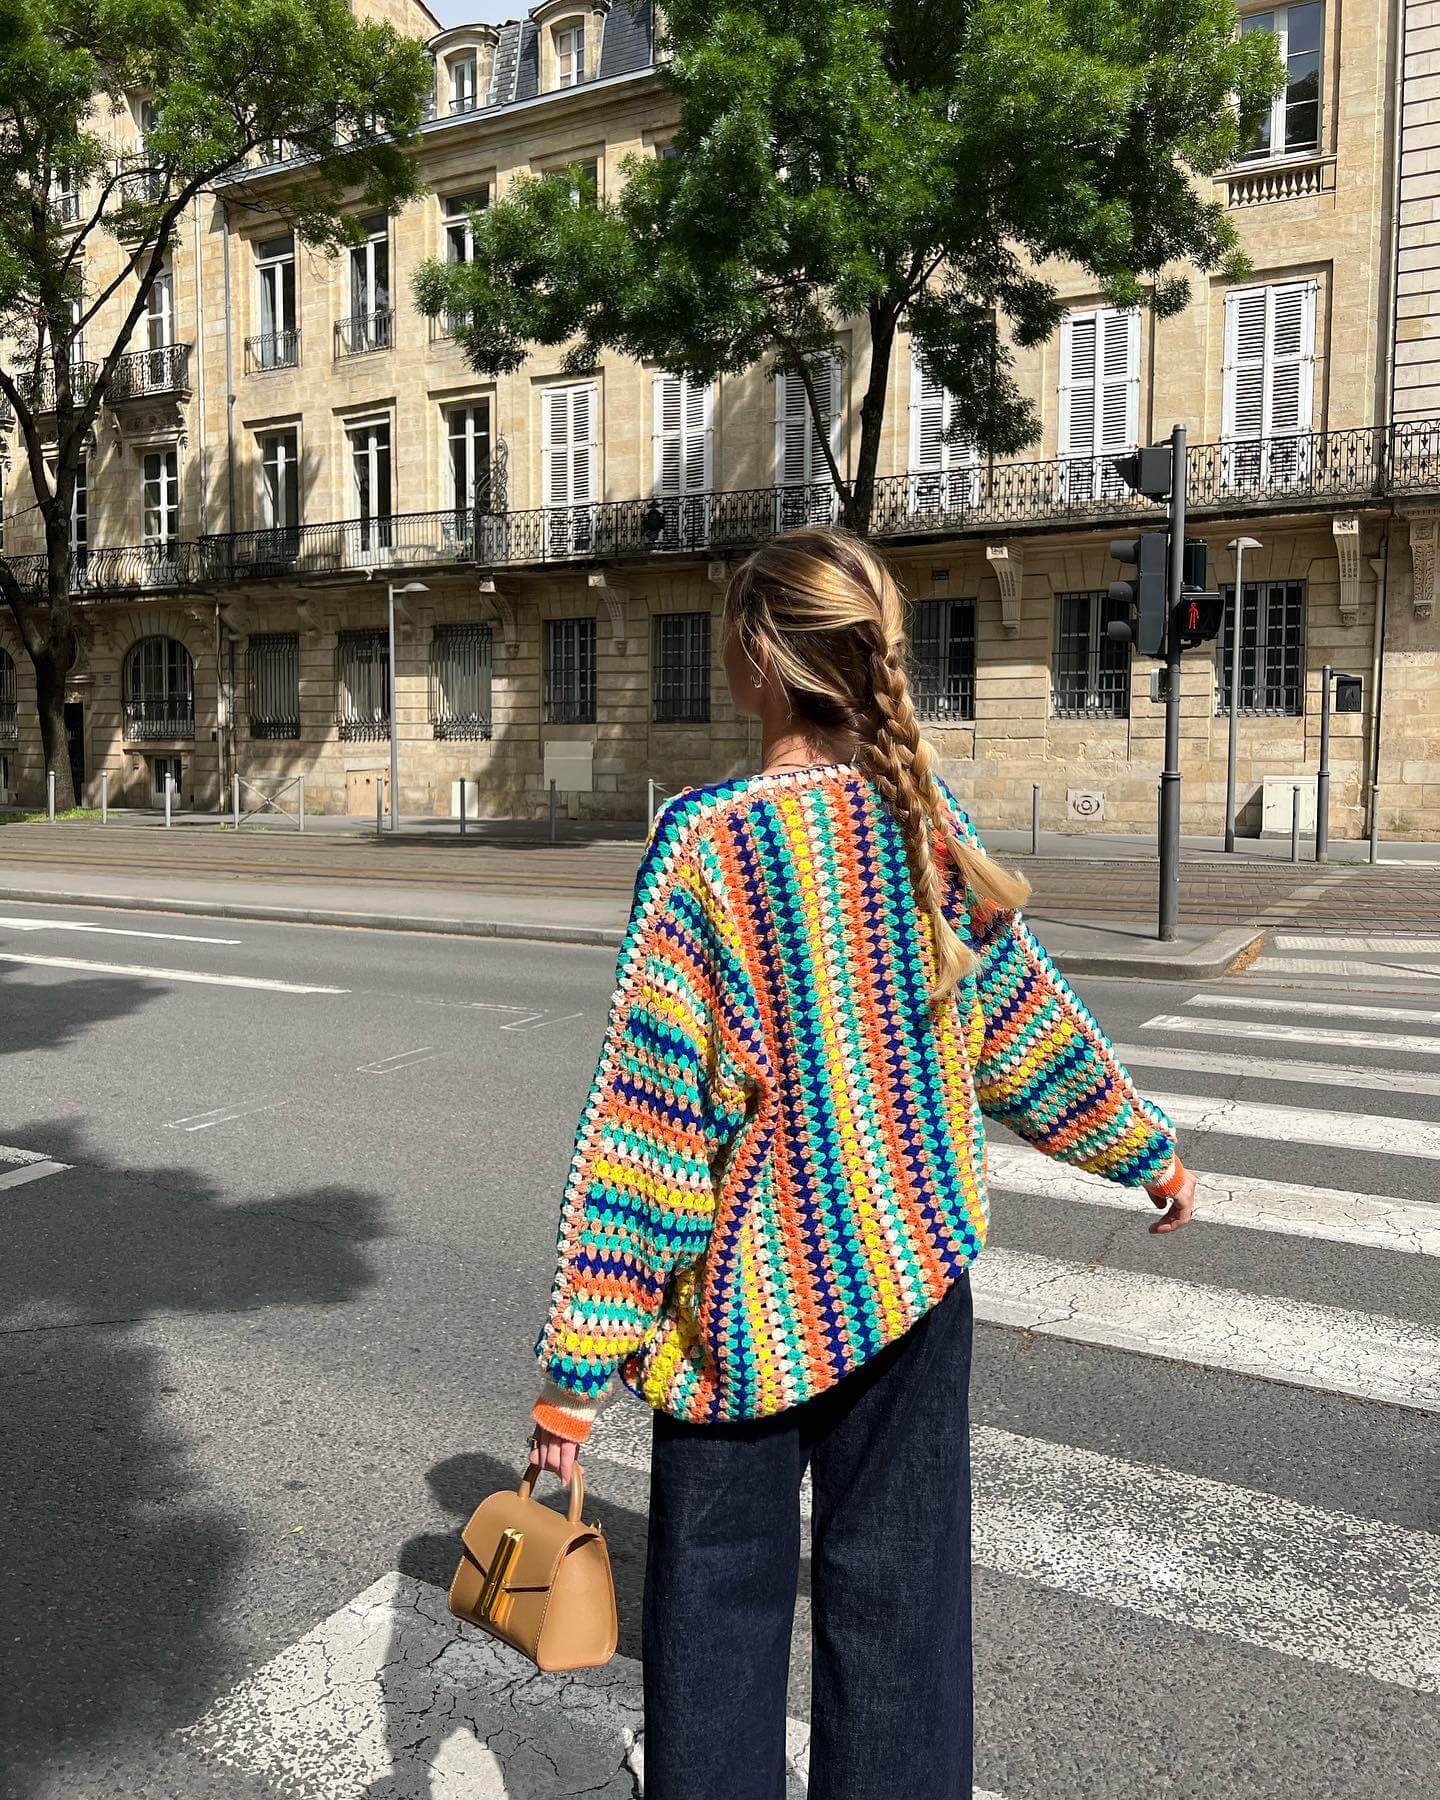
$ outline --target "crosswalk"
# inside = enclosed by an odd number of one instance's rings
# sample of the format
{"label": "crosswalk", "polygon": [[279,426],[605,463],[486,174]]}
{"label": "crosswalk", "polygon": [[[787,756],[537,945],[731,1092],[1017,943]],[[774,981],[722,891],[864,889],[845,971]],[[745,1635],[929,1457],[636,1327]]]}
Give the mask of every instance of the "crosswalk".
{"label": "crosswalk", "polygon": [[[1122,1365],[1153,1411],[1175,1414],[1184,1381],[1228,1382],[1237,1419],[1268,1418],[1276,1394],[1297,1410],[1368,1409],[1394,1432],[1430,1430],[1440,1407],[1440,1123],[1440,1011],[1384,973],[1359,997],[1345,985],[1300,996],[1247,975],[1162,1005],[1115,1036],[1140,1085],[1174,1117],[1201,1190],[1195,1230],[1175,1239],[1147,1239],[1148,1202],[997,1135],[987,1154],[995,1232],[973,1278],[976,1316],[1000,1360],[1055,1344]],[[1302,1494],[1265,1470],[1242,1479],[1167,1463],[1138,1419],[1098,1417],[1078,1371],[1047,1433],[1001,1425],[979,1394],[973,1435],[976,1569],[1008,1582],[1043,1622],[1047,1606],[1088,1606],[1098,1663],[1139,1624],[1221,1655],[1233,1647],[1282,1725],[1236,1750],[1239,1783],[1202,1789],[1213,1793],[1329,1793],[1321,1748],[1312,1764],[1284,1707],[1291,1692],[1334,1675],[1352,1712],[1374,1692],[1376,1757],[1346,1790],[1385,1800],[1413,1791],[1385,1772],[1407,1755],[1405,1722],[1440,1695],[1440,1520],[1414,1501],[1414,1473],[1394,1468],[1392,1513],[1342,1492]],[[624,1658],[580,1677],[544,1678],[448,1619],[440,1591],[390,1574],[214,1705],[187,1734],[193,1752],[285,1794],[337,1797],[382,1792],[393,1800],[551,1800],[559,1794],[643,1795],[643,1739],[638,1666]],[[1123,1752],[1097,1731],[1081,1778],[1037,1773],[1014,1748],[1002,1683],[982,1707],[978,1770],[989,1800],[1057,1800],[1079,1792],[1140,1793],[1111,1762]],[[646,1478],[649,1424],[642,1408],[621,1402],[606,1411],[588,1453],[592,1488]],[[1440,957],[1440,939],[1357,941],[1338,961]],[[981,1694],[1011,1626],[988,1610],[982,1585],[976,1637]],[[791,1720],[789,1796],[805,1793],[806,1731]],[[1282,964],[1315,946],[1299,937],[1277,943]],[[1171,1246],[1141,1259],[1124,1246]],[[797,1645],[809,1628],[802,1598]]]}
{"label": "crosswalk", "polygon": [[1318,978],[1334,981],[1433,989],[1440,981],[1440,938],[1415,936],[1301,934],[1278,932],[1248,971],[1252,977],[1267,980],[1312,982]]}

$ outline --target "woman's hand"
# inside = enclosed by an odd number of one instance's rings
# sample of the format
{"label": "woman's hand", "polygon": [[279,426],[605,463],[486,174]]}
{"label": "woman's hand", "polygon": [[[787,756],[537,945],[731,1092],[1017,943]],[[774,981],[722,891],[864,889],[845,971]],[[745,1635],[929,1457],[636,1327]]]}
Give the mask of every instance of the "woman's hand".
{"label": "woman's hand", "polygon": [[555,1471],[564,1482],[569,1483],[580,1446],[574,1440],[552,1432],[536,1423],[530,1451],[529,1467],[539,1470],[547,1469]]}
{"label": "woman's hand", "polygon": [[1169,1196],[1146,1189],[1155,1206],[1167,1209],[1162,1218],[1152,1223],[1148,1229],[1153,1234],[1161,1234],[1175,1231],[1188,1223],[1193,1215],[1196,1192],[1195,1176],[1186,1169],[1180,1191]]}

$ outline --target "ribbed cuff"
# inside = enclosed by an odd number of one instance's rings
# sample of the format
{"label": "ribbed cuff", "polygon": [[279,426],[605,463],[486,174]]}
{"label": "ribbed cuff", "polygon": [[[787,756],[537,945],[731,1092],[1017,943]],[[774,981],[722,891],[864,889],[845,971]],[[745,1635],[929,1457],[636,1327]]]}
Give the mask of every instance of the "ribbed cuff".
{"label": "ribbed cuff", "polygon": [[548,1431],[578,1443],[585,1442],[604,1403],[604,1396],[587,1397],[574,1394],[547,1380],[532,1410],[532,1416],[536,1423]]}

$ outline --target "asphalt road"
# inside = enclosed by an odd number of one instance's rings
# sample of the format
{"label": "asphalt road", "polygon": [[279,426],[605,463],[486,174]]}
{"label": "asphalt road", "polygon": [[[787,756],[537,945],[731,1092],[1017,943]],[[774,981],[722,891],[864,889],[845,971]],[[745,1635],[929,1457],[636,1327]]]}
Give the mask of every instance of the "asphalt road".
{"label": "asphalt road", "polygon": [[[305,1659],[322,1622],[382,1616],[351,1604],[394,1571],[413,1614],[453,1572],[455,1531],[474,1503],[521,1467],[535,1377],[529,1354],[549,1287],[558,1196],[611,989],[612,952],[10,905],[0,920],[0,1375],[6,1407],[0,1474],[0,1793],[26,1800],[121,1795],[547,1796],[581,1791],[550,1750],[520,1770],[515,1743],[409,1775],[417,1701],[365,1723]],[[1440,1765],[1440,1468],[1434,1412],[1440,1155],[1440,965],[1369,952],[1361,975],[1276,968],[1216,987],[1088,983],[1084,992],[1151,1090],[1187,1102],[1189,1159],[1216,1178],[1217,1214],[1170,1240],[1148,1235],[1149,1207],[1081,1203],[1011,1160],[997,1189],[976,1356],[979,1782],[1009,1800],[1153,1796],[1421,1797]],[[615,1559],[624,1655],[634,1657],[644,1533],[644,1414],[626,1400],[598,1428],[589,1483]],[[802,1592],[790,1711],[803,1719],[809,1672]],[[1032,1293],[1058,1281],[1081,1297],[1043,1318]]]}

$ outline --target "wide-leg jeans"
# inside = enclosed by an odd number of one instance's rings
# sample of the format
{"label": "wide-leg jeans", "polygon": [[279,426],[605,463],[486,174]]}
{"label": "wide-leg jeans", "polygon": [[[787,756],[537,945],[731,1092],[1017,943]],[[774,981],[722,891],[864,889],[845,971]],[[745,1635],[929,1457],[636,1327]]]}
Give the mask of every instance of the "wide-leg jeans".
{"label": "wide-leg jeans", "polygon": [[696,1426],[655,1414],[643,1624],[646,1800],[785,1800],[786,1699],[792,1626],[801,1560],[800,1484],[807,1465],[812,1477],[811,1576],[813,1647],[809,1794],[812,1800],[969,1800],[972,1790],[971,1582],[968,1393],[973,1322],[968,1278],[963,1276],[901,1337],[817,1398],[766,1420]]}

